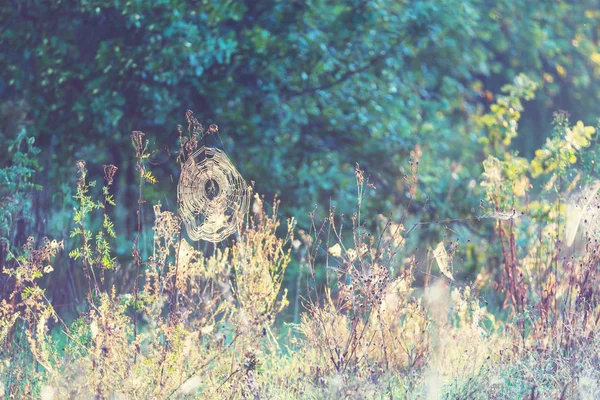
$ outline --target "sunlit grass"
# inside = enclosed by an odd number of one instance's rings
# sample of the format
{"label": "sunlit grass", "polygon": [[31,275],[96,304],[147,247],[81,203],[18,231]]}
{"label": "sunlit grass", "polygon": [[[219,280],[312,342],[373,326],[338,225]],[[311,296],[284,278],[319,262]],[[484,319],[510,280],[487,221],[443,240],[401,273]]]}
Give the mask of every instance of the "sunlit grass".
{"label": "sunlit grass", "polygon": [[[16,255],[11,252],[3,271],[12,281],[12,292],[0,302],[1,379],[0,394],[6,398],[241,398],[287,399],[292,398],[506,398],[597,398],[600,394],[600,363],[598,265],[600,258],[596,213],[600,203],[596,186],[576,186],[560,178],[573,175],[580,148],[589,146],[590,128],[569,125],[557,117],[558,134],[534,163],[548,178],[537,203],[529,202],[528,160],[487,158],[481,182],[490,208],[477,217],[492,221],[501,264],[481,270],[473,281],[460,281],[461,242],[446,237],[421,258],[404,246],[414,228],[406,227],[406,219],[379,218],[383,227],[374,235],[366,229],[361,209],[366,192],[372,186],[357,165],[357,210],[346,227],[333,208],[322,221],[314,217],[310,231],[297,230],[294,218],[282,223],[276,199],[270,206],[257,194],[231,242],[202,252],[184,238],[180,217],[155,204],[151,254],[142,260],[137,237],[131,253],[135,263],[125,268],[140,269],[133,292],[118,293],[116,287],[106,285],[103,272],[116,267],[109,248],[116,233],[107,213],[113,201],[110,188],[116,169],[110,165],[101,203],[89,197],[86,164],[80,161],[77,199],[81,205],[75,212],[77,247],[64,250],[64,243],[45,238],[39,246],[32,237]],[[52,263],[59,251],[68,251],[86,272],[87,296],[75,321],[65,323],[56,311],[39,282],[60,268]],[[297,323],[278,319],[291,304],[283,279],[295,253],[306,275],[295,300],[300,313]],[[575,135],[580,147],[564,156],[559,142]],[[416,167],[407,178],[410,202],[418,192]],[[149,182],[140,150],[145,144],[137,146],[141,182]],[[97,233],[86,222],[98,212],[103,222]],[[481,292],[496,292],[497,305],[488,305]],[[526,217],[517,212],[525,203],[530,212]],[[556,150],[557,162],[547,156]],[[575,228],[569,218],[578,218]]]}

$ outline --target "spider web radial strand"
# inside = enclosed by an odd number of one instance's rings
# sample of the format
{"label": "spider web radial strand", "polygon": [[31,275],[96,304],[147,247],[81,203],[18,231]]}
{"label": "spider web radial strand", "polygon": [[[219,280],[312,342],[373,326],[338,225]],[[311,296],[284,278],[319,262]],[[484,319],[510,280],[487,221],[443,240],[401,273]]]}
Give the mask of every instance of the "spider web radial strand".
{"label": "spider web radial strand", "polygon": [[202,146],[187,159],[182,168],[178,186],[178,210],[186,228],[187,233],[192,240],[204,240],[212,242],[221,242],[237,231],[249,206],[249,188],[245,181],[233,165],[225,153],[219,149]]}

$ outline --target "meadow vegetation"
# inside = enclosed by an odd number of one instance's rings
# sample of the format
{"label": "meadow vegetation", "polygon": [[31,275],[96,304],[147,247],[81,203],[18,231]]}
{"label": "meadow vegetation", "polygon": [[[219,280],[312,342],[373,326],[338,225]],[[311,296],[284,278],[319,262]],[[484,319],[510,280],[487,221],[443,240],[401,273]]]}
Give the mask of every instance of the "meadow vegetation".
{"label": "meadow vegetation", "polygon": [[[474,244],[486,248],[484,267],[471,279],[465,279],[464,260],[473,247],[447,220],[416,221],[406,213],[397,218],[379,216],[375,233],[367,229],[361,209],[365,197],[378,195],[375,187],[356,164],[356,212],[348,219],[331,208],[323,219],[314,211],[310,230],[297,229],[295,219],[281,220],[277,198],[271,204],[257,192],[234,240],[202,248],[186,240],[179,216],[155,203],[149,255],[142,258],[140,236],[134,237],[130,264],[118,265],[110,250],[117,234],[109,216],[117,205],[110,190],[118,167],[106,165],[100,200],[92,198],[95,182],[89,179],[85,161],[77,162],[77,204],[69,249],[63,240],[30,238],[22,245],[3,243],[8,255],[2,271],[8,295],[0,301],[0,323],[2,395],[7,398],[532,398],[593,398],[600,395],[598,285],[600,186],[592,175],[596,128],[570,122],[565,112],[555,114],[553,134],[531,160],[497,150],[510,140],[512,130],[499,130],[505,118],[517,126],[519,98],[501,98],[498,105],[480,119],[491,129],[485,145],[490,149],[477,184],[483,195],[478,211],[460,223],[492,231],[491,240]],[[46,294],[45,286],[52,285],[53,263],[59,252],[68,252],[75,266],[82,269],[87,283],[77,318],[64,321]],[[284,317],[291,300],[282,284],[292,258],[298,258],[305,275],[295,302],[301,305],[297,322]],[[156,182],[146,162],[150,155],[148,138],[139,131],[131,135],[138,168],[139,204],[143,202],[143,187]],[[439,225],[443,238],[424,253],[408,246],[412,233],[429,224]],[[188,112],[189,130],[179,136],[182,160],[195,150],[206,132]],[[420,190],[417,159],[412,160],[404,183],[410,203]],[[26,172],[33,143],[24,138],[16,165]],[[110,281],[110,275],[118,268],[128,269],[128,283]]]}
{"label": "meadow vegetation", "polygon": [[[597,167],[600,91],[600,14],[597,0],[514,1],[510,0],[200,0],[4,0],[0,6],[0,394],[6,399],[441,399],[600,399],[600,184]],[[233,165],[240,190],[228,200],[235,213],[233,233],[216,245],[187,227],[201,211],[194,204],[181,215],[178,183],[190,157],[204,145]],[[215,223],[231,217],[216,209]]]}

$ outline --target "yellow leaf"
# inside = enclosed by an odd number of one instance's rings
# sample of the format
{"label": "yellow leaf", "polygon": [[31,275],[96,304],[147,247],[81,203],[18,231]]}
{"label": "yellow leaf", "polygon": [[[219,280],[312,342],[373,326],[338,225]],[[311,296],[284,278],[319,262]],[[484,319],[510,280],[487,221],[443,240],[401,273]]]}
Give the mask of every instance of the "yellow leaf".
{"label": "yellow leaf", "polygon": [[565,140],[574,148],[578,150],[585,147],[589,146],[591,137],[595,132],[595,128],[590,126],[585,126],[582,121],[578,121],[572,129],[567,129]]}
{"label": "yellow leaf", "polygon": [[332,256],[337,258],[341,256],[341,247],[340,245],[336,243],[335,245],[329,248],[329,252]]}

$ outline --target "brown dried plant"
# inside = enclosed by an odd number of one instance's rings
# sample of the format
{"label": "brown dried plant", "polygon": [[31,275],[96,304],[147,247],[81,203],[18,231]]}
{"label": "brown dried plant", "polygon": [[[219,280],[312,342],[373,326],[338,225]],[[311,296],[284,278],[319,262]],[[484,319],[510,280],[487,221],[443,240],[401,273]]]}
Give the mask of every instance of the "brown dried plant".
{"label": "brown dried plant", "polygon": [[398,368],[408,370],[423,363],[428,339],[419,335],[428,327],[428,318],[424,309],[412,295],[411,285],[414,279],[412,268],[405,270],[397,277],[392,277],[390,273],[393,261],[404,241],[404,225],[387,220],[378,239],[368,235],[361,224],[361,209],[364,198],[364,187],[370,185],[358,165],[356,169],[358,210],[352,219],[352,247],[344,247],[343,222],[336,226],[334,211],[330,213],[322,226],[317,230],[310,262],[314,263],[322,235],[333,239],[336,243],[328,248],[327,258],[331,257],[335,266],[330,267],[337,292],[335,299],[330,286],[325,288],[323,298],[316,293],[307,303],[307,313],[303,314],[299,329],[306,337],[314,352],[324,358],[326,371],[331,368],[340,375],[349,371],[360,376],[370,376],[381,369]]}

